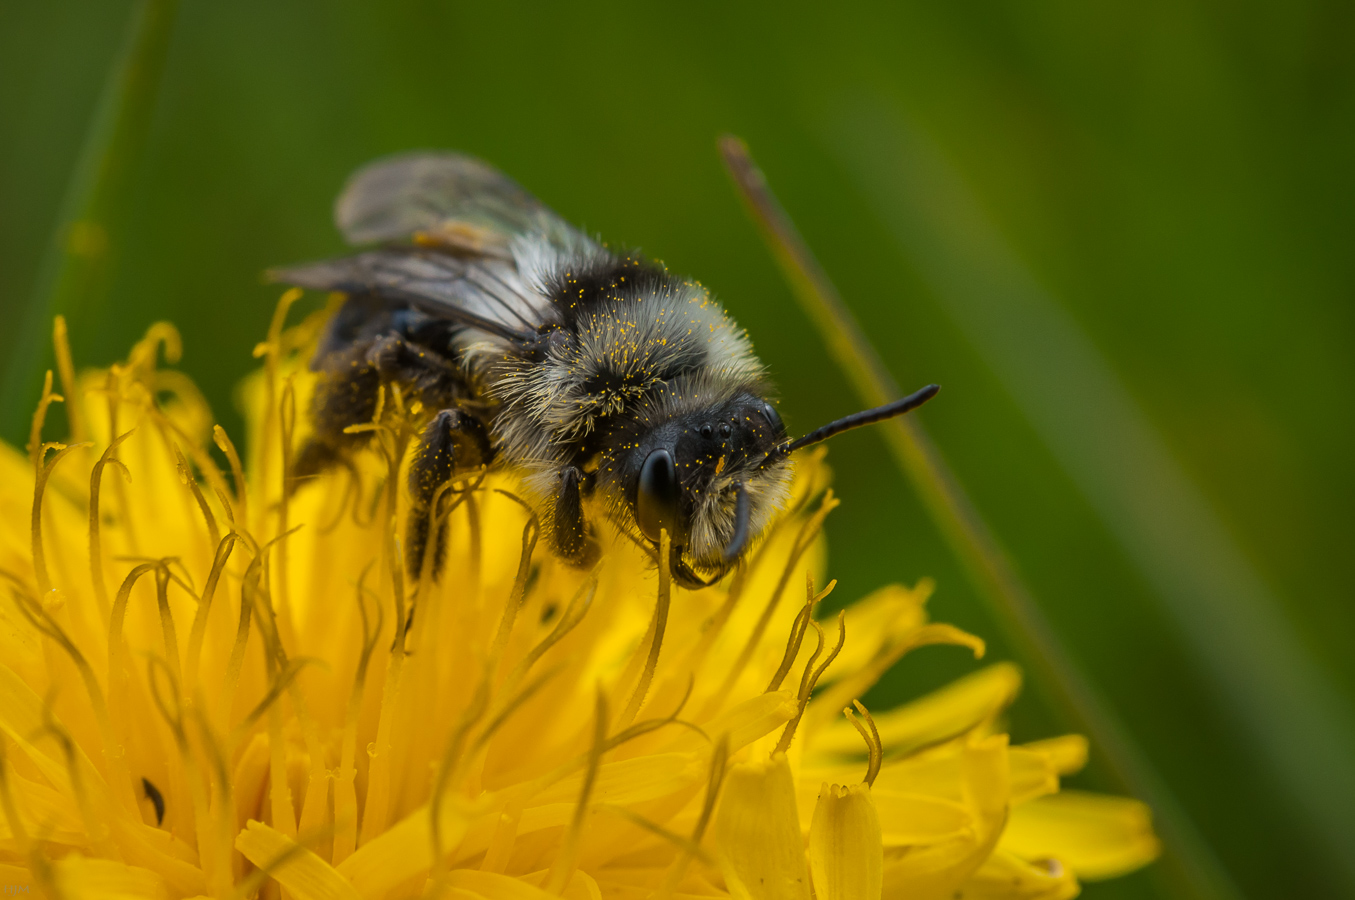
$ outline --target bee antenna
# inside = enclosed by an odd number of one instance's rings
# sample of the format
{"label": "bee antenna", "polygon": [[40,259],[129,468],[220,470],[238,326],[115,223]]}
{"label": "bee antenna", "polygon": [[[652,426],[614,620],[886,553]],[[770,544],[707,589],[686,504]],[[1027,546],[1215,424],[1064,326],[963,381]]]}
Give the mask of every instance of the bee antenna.
{"label": "bee antenna", "polygon": [[785,455],[807,446],[822,442],[843,432],[905,414],[924,404],[939,392],[940,385],[931,384],[897,401],[849,415],[829,423],[796,440],[782,446],[768,455]]}
{"label": "bee antenna", "polygon": [[748,541],[750,532],[751,505],[746,485],[741,482],[736,485],[735,525],[733,534],[723,551],[723,558],[726,563],[731,562],[741,554]]}

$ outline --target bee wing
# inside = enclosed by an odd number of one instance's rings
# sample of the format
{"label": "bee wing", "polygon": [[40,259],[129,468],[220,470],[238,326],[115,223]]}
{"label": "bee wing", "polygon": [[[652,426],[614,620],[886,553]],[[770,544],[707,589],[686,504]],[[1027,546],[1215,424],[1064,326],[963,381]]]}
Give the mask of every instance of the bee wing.
{"label": "bee wing", "polygon": [[468,253],[506,258],[510,240],[518,235],[538,235],[559,246],[573,246],[590,241],[506,175],[478,159],[449,152],[422,152],[393,156],[370,163],[354,173],[335,202],[335,224],[350,243],[360,244],[398,240],[416,236],[431,244]]}
{"label": "bee wing", "polygon": [[463,257],[416,247],[389,247],[355,255],[269,270],[269,279],[315,290],[374,295],[395,302],[406,303],[460,324],[515,341],[529,341],[535,338],[537,327],[547,320],[549,301],[525,287],[513,263],[490,257]]}
{"label": "bee wing", "polygon": [[[387,243],[393,245],[348,257],[270,270],[270,279],[317,290],[367,294],[422,308],[430,313],[510,340],[531,340],[549,315],[549,302],[527,286],[514,261],[511,244],[515,238],[527,238],[571,252],[594,250],[596,245],[496,168],[469,156],[446,152],[421,152],[390,157],[370,163],[354,173],[335,202],[335,224],[351,244]],[[412,238],[413,244],[393,244]]]}

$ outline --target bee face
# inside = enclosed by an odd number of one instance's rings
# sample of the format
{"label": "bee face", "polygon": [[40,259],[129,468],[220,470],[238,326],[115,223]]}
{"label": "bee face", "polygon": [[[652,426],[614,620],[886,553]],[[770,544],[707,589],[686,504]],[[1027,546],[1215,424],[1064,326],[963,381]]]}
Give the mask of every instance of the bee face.
{"label": "bee face", "polygon": [[[615,471],[636,529],[645,539],[657,546],[662,529],[669,533],[676,552],[683,553],[699,568],[722,569],[743,549],[731,546],[739,532],[757,534],[773,509],[780,505],[788,486],[790,468],[787,459],[772,452],[786,441],[785,427],[772,404],[752,393],[742,392],[722,402],[694,406],[669,417],[627,443]],[[744,493],[744,521],[740,523],[740,492]]]}

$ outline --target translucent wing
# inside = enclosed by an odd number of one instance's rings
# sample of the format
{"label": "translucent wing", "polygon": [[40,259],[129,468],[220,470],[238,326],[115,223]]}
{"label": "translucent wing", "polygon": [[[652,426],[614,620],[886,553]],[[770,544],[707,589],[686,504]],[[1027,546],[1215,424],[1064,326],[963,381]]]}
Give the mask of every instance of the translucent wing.
{"label": "translucent wing", "polygon": [[537,235],[562,248],[592,243],[507,176],[487,164],[468,156],[447,152],[421,152],[390,157],[370,163],[353,174],[335,204],[335,223],[350,243],[359,244],[400,240],[415,237],[429,244],[470,254],[507,258],[510,239],[520,235]]}
{"label": "translucent wing", "polygon": [[390,157],[370,163],[353,174],[335,203],[335,222],[347,240],[355,244],[386,243],[392,245],[349,257],[271,270],[270,278],[312,289],[366,294],[415,306],[434,314],[489,333],[516,340],[529,340],[549,316],[549,302],[526,284],[511,252],[514,239],[547,244],[569,254],[597,252],[600,248],[500,171],[472,157],[448,152],[421,152]]}
{"label": "translucent wing", "polygon": [[405,303],[461,324],[516,341],[530,341],[549,315],[550,301],[524,286],[513,262],[489,257],[472,258],[416,247],[390,247],[346,257],[274,269],[269,272],[271,279],[315,290],[373,295],[397,303]]}

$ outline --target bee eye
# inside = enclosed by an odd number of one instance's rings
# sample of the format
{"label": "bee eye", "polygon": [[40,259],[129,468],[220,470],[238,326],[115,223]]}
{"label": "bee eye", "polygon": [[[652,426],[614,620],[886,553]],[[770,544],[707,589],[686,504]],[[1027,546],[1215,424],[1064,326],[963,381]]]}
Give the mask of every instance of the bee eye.
{"label": "bee eye", "polygon": [[682,535],[679,520],[680,490],[675,463],[669,451],[665,449],[658,449],[649,453],[644,462],[639,477],[636,500],[636,520],[644,536],[655,543],[660,542],[660,529],[667,530],[674,543],[680,543]]}
{"label": "bee eye", "polygon": [[705,424],[700,428],[701,437],[709,439],[713,434],[713,427],[709,424]]}
{"label": "bee eye", "polygon": [[720,437],[728,439],[733,431],[729,423],[722,423],[720,427]]}
{"label": "bee eye", "polygon": [[777,434],[782,434],[785,430],[784,423],[776,410],[770,403],[764,402],[762,405],[762,413]]}

